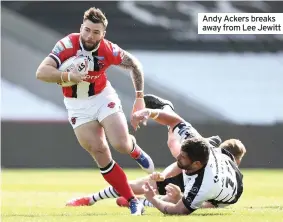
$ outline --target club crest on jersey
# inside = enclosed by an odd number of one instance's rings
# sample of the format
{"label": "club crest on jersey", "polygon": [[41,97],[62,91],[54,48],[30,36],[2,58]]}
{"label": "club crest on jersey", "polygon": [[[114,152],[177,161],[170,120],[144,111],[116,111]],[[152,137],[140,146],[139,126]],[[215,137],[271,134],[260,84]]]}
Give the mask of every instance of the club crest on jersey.
{"label": "club crest on jersey", "polygon": [[105,64],[101,61],[99,60],[98,59],[97,63],[99,67],[100,71],[104,66]]}
{"label": "club crest on jersey", "polygon": [[77,117],[73,117],[71,118],[71,122],[74,126],[76,123],[76,121]]}
{"label": "club crest on jersey", "polygon": [[110,102],[108,105],[109,108],[114,108],[116,104],[114,102]]}

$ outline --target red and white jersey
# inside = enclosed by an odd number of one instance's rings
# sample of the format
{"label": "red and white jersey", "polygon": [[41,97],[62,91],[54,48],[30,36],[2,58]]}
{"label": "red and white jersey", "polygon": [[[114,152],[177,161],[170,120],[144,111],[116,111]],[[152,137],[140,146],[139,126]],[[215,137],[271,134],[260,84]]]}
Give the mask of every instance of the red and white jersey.
{"label": "red and white jersey", "polygon": [[84,50],[83,46],[80,40],[80,33],[72,33],[57,42],[55,46],[49,55],[49,56],[55,60],[57,64],[57,69],[64,61],[73,56],[77,56],[82,55],[88,57],[89,63],[89,71],[84,81],[76,85],[71,86],[67,87],[62,87],[63,93],[65,97],[77,98],[91,96],[98,94],[106,87],[107,79],[106,73],[106,69],[111,65],[118,65],[122,62],[123,54],[123,50],[117,45],[105,39],[101,40],[100,45],[95,50],[89,51]]}

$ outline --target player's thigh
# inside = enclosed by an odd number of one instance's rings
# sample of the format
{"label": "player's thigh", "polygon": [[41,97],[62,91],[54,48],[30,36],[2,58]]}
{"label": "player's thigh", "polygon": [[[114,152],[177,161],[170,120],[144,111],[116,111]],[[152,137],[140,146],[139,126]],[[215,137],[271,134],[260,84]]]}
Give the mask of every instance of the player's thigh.
{"label": "player's thigh", "polygon": [[128,126],[126,118],[123,112],[119,111],[116,112],[111,114],[106,117],[100,122],[103,127],[105,131],[105,133],[110,143],[114,148],[120,152],[124,153],[128,153],[131,151],[133,142],[132,141],[131,137],[128,131]]}
{"label": "player's thigh", "polygon": [[90,154],[96,162],[99,167],[102,168],[106,167],[110,162],[112,160],[112,156],[107,142],[103,128],[97,121],[92,121],[79,126],[74,130],[78,140],[82,147],[84,147]]}
{"label": "player's thigh", "polygon": [[98,121],[92,121],[85,123],[75,128],[74,129],[75,134],[81,146],[85,148],[86,150],[91,151],[102,149],[107,149],[107,142],[105,136],[105,134],[103,128]]}
{"label": "player's thigh", "polygon": [[82,99],[64,98],[64,102],[68,112],[68,118],[70,123],[73,128],[79,142],[81,146],[88,150],[102,147],[106,144],[106,140],[104,131],[102,126],[97,120],[97,114],[100,107],[96,104],[100,100],[96,97],[92,97],[88,99]]}

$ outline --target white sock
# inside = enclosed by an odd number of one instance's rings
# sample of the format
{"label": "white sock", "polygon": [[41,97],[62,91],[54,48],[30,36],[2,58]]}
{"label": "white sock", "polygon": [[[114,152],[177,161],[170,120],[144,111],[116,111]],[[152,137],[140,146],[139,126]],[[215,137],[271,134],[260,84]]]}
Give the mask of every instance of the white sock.
{"label": "white sock", "polygon": [[105,189],[93,194],[91,197],[91,204],[93,204],[99,200],[107,199],[112,198],[118,198],[120,196],[115,189],[111,186],[106,188]]}
{"label": "white sock", "polygon": [[168,111],[174,112],[174,111],[171,106],[166,104],[166,105],[163,106],[163,110]]}
{"label": "white sock", "polygon": [[146,199],[140,199],[140,200],[143,204],[145,206],[150,207],[154,207],[153,204]]}

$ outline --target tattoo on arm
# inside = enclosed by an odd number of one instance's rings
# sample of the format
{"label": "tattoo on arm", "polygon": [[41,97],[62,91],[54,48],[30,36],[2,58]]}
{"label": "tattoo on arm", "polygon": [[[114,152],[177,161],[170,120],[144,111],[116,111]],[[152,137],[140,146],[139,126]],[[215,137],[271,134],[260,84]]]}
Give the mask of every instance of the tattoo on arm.
{"label": "tattoo on arm", "polygon": [[142,69],[142,67],[140,63],[134,56],[129,53],[125,51],[124,52],[124,53],[121,64],[119,66],[125,69],[128,69],[132,71],[131,75],[134,86],[136,91],[143,91],[144,87],[144,75]]}
{"label": "tattoo on arm", "polygon": [[163,210],[163,211],[164,214],[168,214],[168,208],[167,210],[168,206],[165,206]]}

